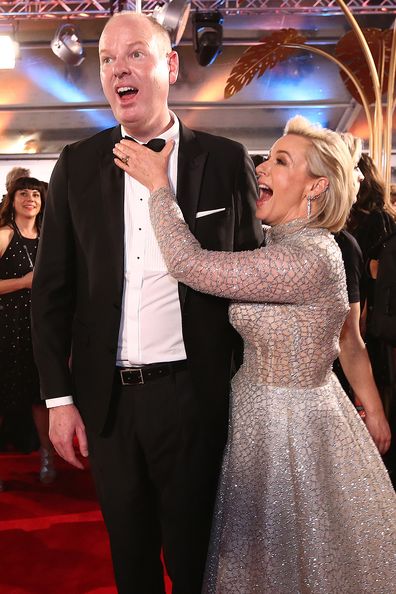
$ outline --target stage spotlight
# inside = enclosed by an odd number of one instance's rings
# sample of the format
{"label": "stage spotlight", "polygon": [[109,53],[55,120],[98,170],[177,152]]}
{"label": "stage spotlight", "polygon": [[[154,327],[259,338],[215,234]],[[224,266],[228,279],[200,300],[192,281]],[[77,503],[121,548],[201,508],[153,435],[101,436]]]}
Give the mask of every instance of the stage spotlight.
{"label": "stage spotlight", "polygon": [[172,44],[173,47],[177,46],[184,32],[189,16],[191,4],[191,0],[171,0],[166,4],[160,4],[155,7],[151,16],[168,31],[170,35]]}
{"label": "stage spotlight", "polygon": [[222,50],[223,30],[222,26],[224,19],[218,10],[213,12],[201,13],[197,12],[193,14],[192,22],[193,28],[193,43],[198,62],[202,66],[207,66],[213,63]]}
{"label": "stage spotlight", "polygon": [[53,53],[69,66],[79,66],[85,58],[85,53],[78,35],[76,27],[68,24],[63,24],[57,30],[51,42],[51,46]]}
{"label": "stage spotlight", "polygon": [[10,25],[0,25],[0,69],[11,69],[15,68],[15,64],[19,49],[19,46],[14,37],[14,28]]}

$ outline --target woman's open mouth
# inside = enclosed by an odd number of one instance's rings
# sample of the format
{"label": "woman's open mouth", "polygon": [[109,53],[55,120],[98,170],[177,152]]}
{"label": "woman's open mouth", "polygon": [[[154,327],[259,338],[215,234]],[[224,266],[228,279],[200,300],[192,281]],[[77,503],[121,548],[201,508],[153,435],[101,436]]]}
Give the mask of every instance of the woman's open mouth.
{"label": "woman's open mouth", "polygon": [[263,202],[267,201],[271,199],[273,194],[273,191],[268,185],[264,184],[259,184],[259,195],[258,202]]}

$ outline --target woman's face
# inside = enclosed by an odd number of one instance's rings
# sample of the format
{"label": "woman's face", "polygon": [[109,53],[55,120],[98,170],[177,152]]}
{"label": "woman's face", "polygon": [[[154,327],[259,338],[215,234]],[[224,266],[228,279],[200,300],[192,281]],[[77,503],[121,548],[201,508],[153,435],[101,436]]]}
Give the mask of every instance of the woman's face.
{"label": "woman's face", "polygon": [[361,182],[364,180],[364,176],[362,172],[359,167],[358,163],[357,162],[354,166],[353,177],[353,182],[354,188],[355,198],[354,202],[356,202],[358,192],[359,192]]}
{"label": "woman's face", "polygon": [[34,189],[22,189],[16,191],[14,197],[14,208],[15,214],[21,216],[30,218],[30,217],[34,218],[39,214],[41,207],[41,196],[39,191]]}
{"label": "woman's face", "polygon": [[256,217],[267,224],[272,225],[283,223],[299,218],[307,218],[307,195],[314,195],[313,189],[317,180],[309,175],[306,158],[306,152],[311,142],[299,135],[288,134],[275,142],[269,154],[268,159],[256,168],[259,190],[259,197],[256,204]]}

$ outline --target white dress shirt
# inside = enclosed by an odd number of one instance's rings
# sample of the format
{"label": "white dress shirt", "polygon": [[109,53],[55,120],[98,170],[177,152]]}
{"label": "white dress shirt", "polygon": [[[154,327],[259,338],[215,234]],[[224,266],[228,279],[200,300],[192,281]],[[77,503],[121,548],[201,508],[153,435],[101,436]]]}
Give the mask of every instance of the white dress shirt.
{"label": "white dress shirt", "polygon": [[[124,290],[122,304],[122,311],[117,354],[117,366],[133,366],[152,363],[176,361],[187,358],[182,335],[181,315],[177,281],[169,275],[151,226],[148,205],[149,191],[132,177],[125,175],[125,197],[124,212],[125,234]],[[176,191],[177,173],[177,159],[179,144],[179,122],[173,113],[173,126],[158,137],[167,141],[172,139],[176,142],[169,161],[169,177],[174,191]]]}
{"label": "white dress shirt", "polygon": [[[168,273],[150,222],[148,205],[149,191],[132,177],[125,173],[124,178],[125,199],[124,204],[124,223],[125,227],[124,238],[124,287],[122,301],[122,309],[117,352],[117,365],[123,367],[136,366],[159,362],[170,362],[185,359],[186,355],[182,333],[181,314],[177,281]],[[178,152],[179,146],[179,121],[172,111],[173,125],[159,137],[167,141],[172,139],[176,142],[169,161],[169,179],[176,193]],[[74,402],[71,396],[45,400],[48,408]],[[122,136],[127,135],[121,126]]]}

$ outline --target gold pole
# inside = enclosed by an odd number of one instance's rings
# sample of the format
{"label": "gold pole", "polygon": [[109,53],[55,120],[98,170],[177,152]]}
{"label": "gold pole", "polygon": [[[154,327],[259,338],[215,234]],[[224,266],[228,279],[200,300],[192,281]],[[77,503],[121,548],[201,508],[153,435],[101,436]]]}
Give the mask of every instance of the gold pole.
{"label": "gold pole", "polygon": [[372,154],[374,161],[381,170],[382,141],[383,125],[382,105],[381,96],[381,91],[379,79],[374,60],[367,42],[362,31],[357,22],[343,0],[336,0],[343,11],[347,19],[356,35],[366,60],[370,73],[372,81],[375,98],[374,123],[374,144]]}
{"label": "gold pole", "polygon": [[385,186],[386,192],[385,197],[386,205],[390,208],[390,195],[391,173],[392,134],[393,122],[393,115],[396,103],[394,97],[395,89],[396,67],[396,19],[393,24],[391,49],[388,80],[387,97],[386,124],[385,130],[384,173]]}
{"label": "gold pole", "polygon": [[367,120],[369,132],[369,150],[371,154],[374,149],[374,137],[372,117],[369,104],[359,81],[352,71],[349,70],[345,65],[332,55],[327,53],[320,49],[314,46],[308,46],[301,44],[285,43],[287,44],[282,44],[286,47],[306,50],[324,57],[335,63],[338,67],[346,73],[353,83],[360,96]]}
{"label": "gold pole", "polygon": [[386,47],[384,39],[382,39],[380,46],[379,59],[379,63],[377,67],[377,71],[379,74],[380,85],[381,91],[381,98],[384,91],[384,79],[385,75],[386,55]]}

